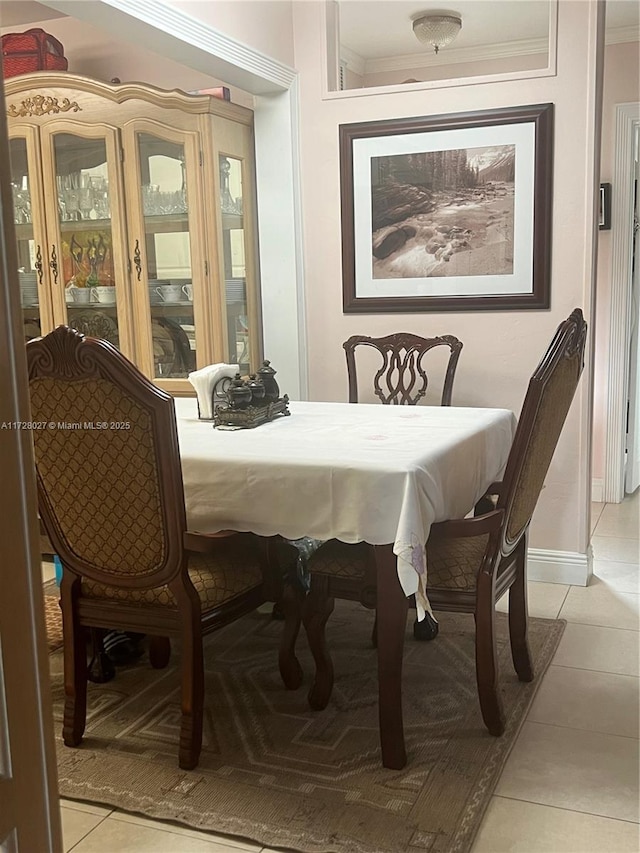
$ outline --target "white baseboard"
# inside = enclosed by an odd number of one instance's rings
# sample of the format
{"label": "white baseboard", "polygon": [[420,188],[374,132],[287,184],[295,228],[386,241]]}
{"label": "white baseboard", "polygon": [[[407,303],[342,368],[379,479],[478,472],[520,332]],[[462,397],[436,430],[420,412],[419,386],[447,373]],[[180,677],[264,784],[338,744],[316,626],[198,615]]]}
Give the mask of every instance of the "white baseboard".
{"label": "white baseboard", "polygon": [[595,477],[592,481],[591,502],[600,503],[604,502],[604,479],[595,479]]}
{"label": "white baseboard", "polygon": [[570,552],[531,548],[528,550],[527,567],[527,580],[543,582],[587,586],[592,573],[592,551],[590,545],[587,553]]}

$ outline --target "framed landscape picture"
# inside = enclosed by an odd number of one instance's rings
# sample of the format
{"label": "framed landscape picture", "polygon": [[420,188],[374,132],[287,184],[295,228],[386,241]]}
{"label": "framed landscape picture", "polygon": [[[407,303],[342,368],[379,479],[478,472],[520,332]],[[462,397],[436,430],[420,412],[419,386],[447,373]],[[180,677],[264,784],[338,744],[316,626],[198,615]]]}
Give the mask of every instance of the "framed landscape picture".
{"label": "framed landscape picture", "polygon": [[340,126],[341,197],[344,313],[384,313],[388,312],[545,309],[549,307],[552,183],[553,104],[545,104],[504,109]]}

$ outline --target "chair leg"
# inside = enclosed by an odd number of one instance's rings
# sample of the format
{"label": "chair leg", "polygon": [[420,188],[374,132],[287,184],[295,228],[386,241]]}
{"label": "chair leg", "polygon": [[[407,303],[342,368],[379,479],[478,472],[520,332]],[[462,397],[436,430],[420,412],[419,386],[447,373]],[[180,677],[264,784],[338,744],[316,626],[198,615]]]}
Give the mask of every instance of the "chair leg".
{"label": "chair leg", "polygon": [[285,616],[284,605],[281,598],[274,602],[271,615],[272,619],[276,620],[281,621],[285,620]]}
{"label": "chair leg", "polygon": [[481,572],[478,580],[475,619],[476,627],[476,672],[479,700],[483,719],[490,734],[497,736],[504,734],[505,718],[501,700],[498,690],[498,673],[495,630],[495,612],[491,580],[487,575]]}
{"label": "chair leg", "polygon": [[63,582],[61,593],[61,604],[63,616],[64,658],[64,678],[65,698],[63,724],[63,740],[66,746],[75,747],[81,743],[86,725],[87,681],[87,662],[85,633],[74,616],[72,584]]}
{"label": "chair leg", "polygon": [[376,570],[377,574],[378,656],[379,724],[383,767],[397,770],[402,769],[406,763],[406,753],[403,728],[402,697],[402,669],[404,637],[406,630],[408,601],[397,577],[397,563],[392,546],[375,546]]}
{"label": "chair leg", "polygon": [[416,619],[413,626],[413,635],[415,640],[420,641],[431,641],[438,635],[439,629],[438,623],[429,613],[425,613],[425,617],[421,622]]}
{"label": "chair leg", "polygon": [[509,627],[511,651],[514,667],[520,681],[529,682],[534,679],[534,670],[527,638],[528,620],[526,575],[526,560],[527,538],[525,533],[518,546],[516,573],[515,580],[509,591]]}
{"label": "chair leg", "polygon": [[149,658],[151,666],[155,669],[162,669],[166,668],[169,662],[171,654],[171,645],[169,637],[151,636],[149,647]]}
{"label": "chair leg", "polygon": [[280,603],[285,622],[281,637],[279,652],[279,670],[285,687],[290,690],[294,690],[301,686],[303,676],[303,670],[295,654],[295,648],[302,618],[302,605],[301,600],[302,594],[290,584],[285,583]]}
{"label": "chair leg", "polygon": [[371,639],[371,643],[373,648],[377,648],[378,636],[378,624],[377,609],[374,612],[374,622],[372,630]]}
{"label": "chair leg", "polygon": [[325,625],[334,608],[334,599],[328,596],[327,584],[324,578],[316,576],[312,579],[311,588],[302,605],[302,618],[310,649],[314,658],[316,669],[314,680],[307,697],[310,707],[314,710],[321,710],[325,708],[330,698],[334,681],[333,664],[326,644],[325,633]]}
{"label": "chair leg", "polygon": [[182,687],[181,708],[182,712],[180,732],[179,757],[179,767],[186,770],[194,769],[198,764],[202,742],[204,692],[203,647],[200,620],[198,616],[196,625],[187,619],[182,632]]}
{"label": "chair leg", "polygon": [[107,654],[104,647],[104,640],[105,630],[97,628],[91,628],[90,633],[92,653],[92,658],[88,668],[87,679],[93,683],[105,683],[115,678],[115,667],[112,661]]}

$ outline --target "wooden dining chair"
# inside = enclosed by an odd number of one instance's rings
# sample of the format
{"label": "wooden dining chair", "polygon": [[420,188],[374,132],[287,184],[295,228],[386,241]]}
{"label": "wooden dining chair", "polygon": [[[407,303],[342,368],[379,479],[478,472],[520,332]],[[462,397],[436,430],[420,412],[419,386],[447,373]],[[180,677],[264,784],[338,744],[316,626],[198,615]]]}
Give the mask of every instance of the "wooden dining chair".
{"label": "wooden dining chair", "polygon": [[186,376],[190,371],[195,370],[195,352],[191,350],[188,337],[182,326],[175,319],[159,316],[152,319],[152,337],[154,353],[154,358],[157,368],[159,364],[163,364],[164,375],[170,376],[181,375]]}
{"label": "wooden dining chair", "polygon": [[[451,406],[453,384],[459,358],[463,345],[459,339],[450,335],[428,338],[408,333],[396,333],[383,337],[353,336],[343,343],[347,364],[350,403],[357,403],[359,399],[356,360],[356,351],[360,346],[374,349],[382,359],[373,379],[374,394],[385,404],[414,405],[426,396],[429,380],[423,361],[428,353],[439,347],[449,348],[449,354],[443,383],[440,405]],[[414,622],[414,634],[417,639],[430,640],[437,635],[437,624],[428,613],[422,623]],[[378,625],[374,622],[372,636],[374,644]]]}
{"label": "wooden dining chair", "polygon": [[442,390],[441,405],[450,406],[456,368],[463,344],[459,339],[450,335],[428,338],[408,333],[396,333],[382,337],[355,335],[343,343],[347,365],[350,403],[357,403],[359,398],[356,362],[356,350],[360,347],[372,348],[380,354],[381,361],[373,379],[373,389],[376,396],[385,404],[416,404],[425,397],[429,383],[424,361],[427,354],[440,346],[450,350]]}
{"label": "wooden dining chair", "polygon": [[[477,686],[483,719],[491,735],[502,735],[505,723],[499,692],[494,621],[496,601],[509,589],[509,624],[512,658],[519,681],[532,681],[534,674],[527,639],[527,606],[526,563],[528,527],[582,371],[587,326],[578,308],[558,328],[548,349],[530,381],[502,482],[493,484],[479,506],[485,510],[475,517],[434,523],[427,544],[427,592],[433,609],[474,613],[476,626],[476,664]],[[318,710],[326,706],[333,686],[333,667],[325,639],[325,625],[332,610],[334,597],[355,600],[370,608],[376,607],[376,569],[373,546],[362,543],[351,545],[332,540],[322,546],[309,561],[311,589],[302,606],[302,617],[316,665],[315,679],[308,697],[310,705]]]}
{"label": "wooden dining chair", "polygon": [[[141,632],[154,638],[152,663],[160,667],[169,662],[169,637],[181,641],[181,718],[178,765],[189,770],[198,764],[202,738],[204,692],[203,637],[282,594],[277,577],[268,567],[267,546],[254,535],[227,532],[211,537],[188,532],[173,398],[153,385],[110,342],[86,337],[63,325],[45,337],[27,343],[27,354],[32,418],[44,427],[33,431],[39,510],[46,532],[64,567],[60,591],[63,622],[65,696],[63,738],[67,746],[79,746],[85,729],[87,684],[86,629],[103,628]],[[287,682],[286,653],[281,653],[281,668]],[[300,682],[297,670],[292,676],[294,687]]]}

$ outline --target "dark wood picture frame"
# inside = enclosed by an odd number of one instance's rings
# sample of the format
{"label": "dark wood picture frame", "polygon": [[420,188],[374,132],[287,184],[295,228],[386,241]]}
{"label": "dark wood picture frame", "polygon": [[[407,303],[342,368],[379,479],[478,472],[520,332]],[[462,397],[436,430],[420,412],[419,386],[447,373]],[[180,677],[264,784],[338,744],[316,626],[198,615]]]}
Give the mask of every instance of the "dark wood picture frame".
{"label": "dark wood picture frame", "polygon": [[599,230],[611,230],[611,183],[600,183],[599,210]]}
{"label": "dark wood picture frame", "polygon": [[[369,313],[549,309],[550,297],[553,140],[553,103],[492,110],[339,125],[341,194],[343,313]],[[456,279],[448,278],[450,267],[439,264],[446,274],[391,275],[387,278],[374,271],[374,251],[380,251],[379,234],[389,233],[374,226],[374,171],[379,189],[381,168],[373,163],[378,160],[389,172],[388,161],[398,161],[400,171],[419,157],[428,158],[431,152],[453,152],[478,181],[480,167],[467,165],[467,152],[476,153],[501,148],[511,156],[510,183],[482,180],[476,184],[481,197],[490,184],[513,199],[510,212],[504,215],[511,240],[511,274],[503,275],[503,270],[474,273],[459,273]],[[420,227],[400,224],[415,216],[424,221],[424,208],[418,204],[389,228],[396,233],[390,243],[407,241],[422,265],[429,233],[435,231],[431,222],[420,245]],[[434,183],[399,184],[395,177],[384,190],[398,192],[396,210],[411,208],[412,197],[435,198]],[[449,242],[448,257],[431,256],[447,262],[458,251],[467,251],[458,240]],[[474,240],[474,230],[455,227],[449,231]],[[477,270],[479,254],[471,265],[468,258],[473,247],[468,244],[466,267]],[[465,188],[466,197],[455,202],[469,202],[472,190]],[[492,202],[485,198],[486,223]],[[514,216],[521,203],[525,215]],[[413,191],[401,196],[403,185]],[[457,192],[451,185],[445,188],[450,193]]]}

